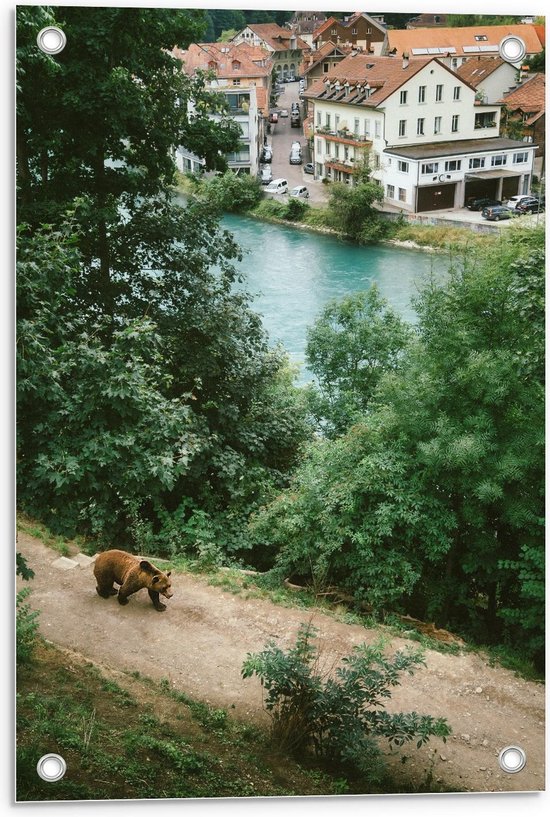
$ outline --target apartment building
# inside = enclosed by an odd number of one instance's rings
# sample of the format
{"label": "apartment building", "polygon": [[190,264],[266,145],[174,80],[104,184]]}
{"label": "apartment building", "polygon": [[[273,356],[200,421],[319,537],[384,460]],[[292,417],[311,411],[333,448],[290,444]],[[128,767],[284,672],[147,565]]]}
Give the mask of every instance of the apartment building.
{"label": "apartment building", "polygon": [[277,77],[282,80],[290,75],[297,77],[303,55],[309,48],[308,44],[298,36],[295,32],[271,22],[266,24],[249,24],[233,38],[232,43],[237,44],[243,43],[262,48],[268,52],[273,63],[273,68]]}
{"label": "apartment building", "polygon": [[470,196],[486,195],[501,198],[529,191],[536,146],[499,136],[501,104],[488,104],[476,99],[476,90],[435,57],[425,57],[412,60],[355,53],[346,58],[325,78],[316,82],[305,94],[312,108],[315,177],[352,183],[355,164],[367,155],[374,180],[383,187],[386,202],[410,213],[462,206]]}
{"label": "apartment building", "polygon": [[[190,45],[186,52],[176,48],[174,53],[182,62],[182,69],[192,77],[197,71],[206,72],[209,77],[207,89],[224,94],[229,114],[240,127],[242,136],[239,150],[227,156],[229,168],[236,172],[256,175],[259,170],[259,162],[268,120],[273,62],[269,53],[261,47],[245,43],[202,43]],[[176,164],[182,172],[199,172],[204,160],[181,145],[176,152]],[[213,119],[219,118],[219,114],[211,114]]]}
{"label": "apartment building", "polygon": [[328,40],[338,45],[348,46],[378,55],[384,52],[386,44],[386,28],[380,20],[362,12],[357,12],[343,21],[330,16],[313,34],[313,48],[320,49]]}

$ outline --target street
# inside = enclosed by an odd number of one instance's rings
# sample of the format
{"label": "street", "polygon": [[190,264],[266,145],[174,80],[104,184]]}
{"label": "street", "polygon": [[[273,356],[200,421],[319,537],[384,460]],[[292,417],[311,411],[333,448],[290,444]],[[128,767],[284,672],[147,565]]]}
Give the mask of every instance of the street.
{"label": "street", "polygon": [[[292,102],[299,102],[299,82],[283,83],[283,90],[278,99],[276,107],[271,109],[275,111],[288,110],[288,117],[279,116],[277,124],[271,124],[271,132],[268,136],[268,143],[272,145],[273,150],[272,169],[273,179],[282,178],[287,179],[289,191],[297,185],[306,185],[310,195],[309,200],[311,204],[324,204],[326,200],[326,190],[320,181],[314,181],[313,176],[304,172],[303,166],[311,160],[304,135],[302,123],[298,128],[291,127],[290,113]],[[303,165],[290,165],[289,158],[291,144],[296,141],[301,142]],[[276,196],[276,198],[286,198],[283,196]],[[300,112],[304,113],[301,105]]]}

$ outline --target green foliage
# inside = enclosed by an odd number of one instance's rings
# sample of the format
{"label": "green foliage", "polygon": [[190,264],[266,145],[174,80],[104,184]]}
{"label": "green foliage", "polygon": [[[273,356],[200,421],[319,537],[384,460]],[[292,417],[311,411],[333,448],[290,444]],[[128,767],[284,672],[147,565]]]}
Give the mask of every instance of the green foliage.
{"label": "green foliage", "polygon": [[286,204],[286,210],[284,216],[285,219],[291,221],[302,221],[310,207],[307,202],[296,198],[290,198]]}
{"label": "green foliage", "polygon": [[378,612],[391,607],[460,631],[482,643],[503,643],[525,650],[542,666],[544,623],[542,613],[544,487],[544,232],[539,229],[518,229],[478,252],[469,251],[453,265],[444,285],[427,282],[416,303],[419,320],[416,339],[407,345],[399,366],[385,370],[361,416],[362,380],[344,380],[346,402],[342,406],[356,422],[334,440],[323,439],[310,446],[288,489],[254,518],[255,535],[278,552],[276,567],[279,576],[295,576],[316,586],[341,585]]}
{"label": "green foliage", "polygon": [[400,675],[412,672],[423,660],[419,653],[397,652],[391,660],[385,656],[381,645],[371,646],[364,644],[355,647],[352,654],[344,658],[334,674],[323,674],[319,664],[320,657],[313,643],[317,631],[309,625],[302,625],[294,646],[286,653],[271,641],[261,653],[248,655],[242,669],[243,678],[258,676],[266,693],[265,706],[272,718],[272,736],[279,748],[296,754],[312,747],[317,756],[333,763],[350,765],[372,780],[376,780],[382,772],[382,759],[379,745],[380,739],[386,739],[391,746],[401,746],[414,739],[419,749],[432,735],[445,739],[451,730],[444,719],[413,713],[387,713],[384,705],[391,696],[391,688],[400,685]]}
{"label": "green foliage", "polygon": [[16,555],[16,574],[19,575],[26,581],[34,578],[34,571],[28,567],[25,557],[21,553],[17,552]]}
{"label": "green foliage", "polygon": [[353,186],[342,183],[332,183],[329,188],[329,210],[332,216],[332,225],[335,230],[352,239],[361,242],[371,243],[370,235],[376,235],[373,225],[379,217],[373,205],[383,199],[383,191],[380,186],[373,182],[365,181]]}
{"label": "green foliage", "polygon": [[261,185],[256,178],[248,174],[237,174],[228,169],[223,175],[219,175],[203,180],[198,189],[199,196],[209,203],[218,213],[229,212],[240,212],[249,210],[258,204],[261,199]]}
{"label": "green foliage", "polygon": [[36,644],[36,639],[39,625],[37,620],[39,616],[38,611],[33,611],[28,603],[24,603],[30,593],[30,588],[26,587],[17,593],[16,600],[16,660],[18,665],[28,664],[32,659]]}
{"label": "green foliage", "polygon": [[367,409],[380,379],[385,372],[397,369],[403,356],[403,352],[412,335],[410,328],[392,311],[381,297],[375,285],[367,291],[348,296],[340,301],[333,301],[328,304],[307,334],[306,357],[308,367],[316,377],[317,387],[311,391],[311,401],[314,414],[328,435],[341,434]]}

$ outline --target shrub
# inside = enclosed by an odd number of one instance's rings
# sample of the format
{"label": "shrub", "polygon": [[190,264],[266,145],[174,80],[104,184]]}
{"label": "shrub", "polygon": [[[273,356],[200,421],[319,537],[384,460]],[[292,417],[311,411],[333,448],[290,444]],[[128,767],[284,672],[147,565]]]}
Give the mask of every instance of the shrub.
{"label": "shrub", "polygon": [[280,749],[295,753],[312,747],[316,756],[328,761],[350,765],[374,781],[383,770],[379,739],[384,738],[395,747],[416,739],[418,749],[433,735],[444,739],[452,732],[445,719],[419,714],[415,712],[391,714],[385,711],[383,701],[391,697],[391,687],[400,685],[399,677],[404,673],[412,674],[414,666],[425,663],[420,653],[397,651],[391,660],[383,654],[382,645],[368,646],[364,644],[355,647],[352,654],[344,658],[334,674],[323,676],[320,669],[319,653],[313,643],[317,630],[310,625],[302,625],[294,647],[285,653],[273,642],[269,642],[262,653],[248,655],[242,669],[243,678],[258,676],[267,693],[265,705],[272,718],[272,738]]}
{"label": "shrub", "polygon": [[286,206],[285,219],[291,221],[301,221],[309,209],[309,205],[306,202],[296,198],[290,198]]}
{"label": "shrub", "polygon": [[30,588],[26,587],[19,592],[16,597],[16,656],[17,664],[25,664],[31,661],[35,646],[38,627],[37,621],[39,613],[31,610],[30,605],[23,603],[30,593]]}

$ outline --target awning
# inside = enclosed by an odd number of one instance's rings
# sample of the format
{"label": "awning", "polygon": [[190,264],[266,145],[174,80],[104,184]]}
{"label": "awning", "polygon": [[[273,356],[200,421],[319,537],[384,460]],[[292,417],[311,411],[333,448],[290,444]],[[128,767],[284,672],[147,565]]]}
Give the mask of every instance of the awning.
{"label": "awning", "polygon": [[503,169],[493,169],[489,170],[481,171],[473,173],[465,173],[465,179],[474,179],[478,178],[485,179],[497,179],[507,177],[519,177],[522,173]]}

